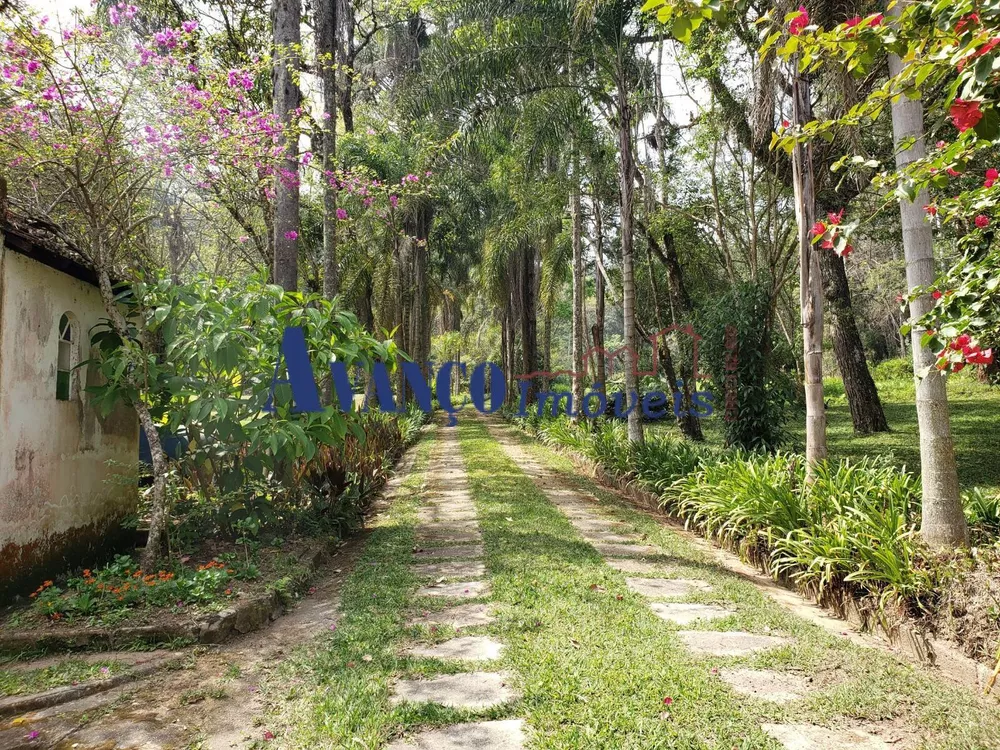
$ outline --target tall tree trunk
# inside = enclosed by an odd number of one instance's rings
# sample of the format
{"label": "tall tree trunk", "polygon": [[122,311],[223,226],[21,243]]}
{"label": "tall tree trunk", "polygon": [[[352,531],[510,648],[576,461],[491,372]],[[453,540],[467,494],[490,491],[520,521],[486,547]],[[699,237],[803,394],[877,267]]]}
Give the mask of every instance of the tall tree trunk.
{"label": "tall tree trunk", "polygon": [[339,26],[338,33],[338,61],[344,64],[347,69],[339,73],[342,77],[340,88],[341,101],[340,106],[346,133],[354,133],[353,104],[353,90],[354,72],[353,67],[355,63],[357,52],[355,48],[355,18],[353,0],[331,0],[338,4],[337,21]]}
{"label": "tall tree trunk", "polygon": [[[535,290],[535,274],[534,249],[530,244],[526,244],[523,249],[522,287],[521,333],[522,337],[523,373],[527,373],[537,371],[537,320]],[[528,401],[532,401],[537,385],[533,378],[529,384]]]}
{"label": "tall tree trunk", "polygon": [[167,224],[169,231],[167,236],[169,268],[172,282],[177,285],[180,280],[180,271],[184,250],[184,239],[182,218],[180,208],[180,201],[166,208]]}
{"label": "tall tree trunk", "polygon": [[637,375],[639,366],[636,331],[633,217],[634,189],[634,162],[632,138],[632,109],[628,99],[629,94],[626,78],[624,61],[618,58],[616,74],[616,89],[620,167],[620,186],[621,216],[620,220],[623,288],[623,322],[626,351],[625,374],[625,395],[628,412],[628,437],[630,442],[641,443],[644,438],[640,412]]}
{"label": "tall tree trunk", "polygon": [[[823,289],[818,254],[822,251],[812,244],[810,234],[815,212],[814,185],[812,161],[812,143],[796,145],[793,160],[794,182],[800,258],[800,300],[804,355],[806,415],[806,452],[807,478],[812,479],[817,464],[827,458],[825,407],[823,399],[822,362],[823,336]],[[793,114],[796,124],[803,125],[812,120],[812,114],[809,82],[803,75],[796,73],[793,82]]]}
{"label": "tall tree trunk", "polygon": [[573,192],[571,198],[572,228],[572,254],[573,258],[572,273],[572,368],[574,373],[572,381],[572,405],[577,415],[582,415],[583,395],[585,386],[584,379],[584,358],[585,340],[583,311],[585,295],[585,285],[582,242],[582,227],[583,221],[580,190],[582,186],[579,171],[579,161],[574,158],[573,169]]}
{"label": "tall tree trunk", "polygon": [[852,306],[850,289],[843,259],[832,252],[823,252],[819,254],[827,312],[831,318],[834,350],[838,367],[841,374],[855,433],[861,435],[888,431],[888,425],[874,380],[870,374]]}
{"label": "tall tree trunk", "polygon": [[595,196],[593,203],[595,255],[595,322],[593,326],[592,337],[597,350],[596,367],[596,380],[599,392],[607,398],[605,340],[605,318],[606,294],[604,277],[602,272],[603,260],[603,225],[602,208],[599,201]]}
{"label": "tall tree trunk", "polygon": [[[150,523],[147,543],[140,559],[141,568],[149,574],[157,569],[158,561],[168,554],[170,518],[166,488],[167,476],[167,458],[157,428],[148,407],[141,397],[133,400],[133,406],[150,448],[152,461],[153,483],[149,497],[150,505]],[[98,271],[99,290],[105,310],[116,333],[125,341],[129,338],[129,325],[115,300],[115,295],[109,273],[103,268]],[[143,389],[135,382],[136,390],[141,393]]]}
{"label": "tall tree trunk", "polygon": [[[968,543],[968,530],[962,507],[950,421],[945,378],[934,366],[935,357],[929,349],[920,345],[924,329],[914,325],[911,334],[913,363],[916,382],[916,403],[921,454],[922,510],[921,535],[928,544],[937,547],[954,547]],[[929,202],[926,190],[922,190],[913,202],[900,200],[903,242],[908,289],[912,292],[918,287],[929,288],[935,281],[932,229],[921,207]],[[921,100],[903,96],[892,102],[891,109],[897,168],[902,169],[925,155],[923,109]],[[934,303],[929,295],[925,294],[910,302],[910,321],[915,321],[930,310]],[[896,76],[903,68],[898,56],[889,55],[889,76]],[[890,15],[898,16],[901,7],[897,3],[889,11]]]}
{"label": "tall tree trunk", "polygon": [[[553,317],[550,311],[546,311],[544,318],[543,347],[543,364],[542,371],[551,373],[552,332]],[[548,378],[542,377],[539,383],[539,388],[543,390],[548,390],[549,384]]]}
{"label": "tall tree trunk", "polygon": [[321,125],[323,129],[323,149],[322,154],[324,202],[323,229],[324,296],[331,300],[339,291],[339,279],[337,249],[337,186],[333,177],[336,167],[337,89],[337,10],[338,0],[313,0],[315,5],[315,30],[317,53],[316,67],[321,79],[324,108]]}
{"label": "tall tree trunk", "polygon": [[272,76],[274,114],[283,124],[283,154],[274,182],[274,258],[273,281],[287,291],[296,291],[298,283],[298,245],[297,236],[300,232],[299,216],[298,129],[298,119],[294,112],[300,105],[300,92],[294,78],[298,69],[298,47],[300,43],[301,0],[274,0],[272,11],[273,35],[275,61]]}

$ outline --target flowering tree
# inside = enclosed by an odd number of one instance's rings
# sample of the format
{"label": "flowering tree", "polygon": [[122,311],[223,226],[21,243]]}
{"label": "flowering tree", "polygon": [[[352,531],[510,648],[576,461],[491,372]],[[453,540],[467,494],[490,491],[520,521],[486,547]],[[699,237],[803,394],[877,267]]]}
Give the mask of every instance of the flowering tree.
{"label": "flowering tree", "polygon": [[[873,186],[900,200],[909,287],[910,322],[905,329],[912,334],[920,428],[923,487],[922,535],[929,543],[944,546],[965,542],[967,533],[960,500],[947,408],[947,397],[941,373],[993,362],[993,351],[982,344],[1000,333],[995,281],[990,216],[996,203],[994,184],[1000,175],[995,168],[985,169],[975,183],[961,176],[987,153],[1000,132],[1000,118],[995,107],[994,49],[1000,42],[1000,16],[993,13],[978,14],[971,0],[947,4],[922,2],[891,5],[892,23],[881,14],[848,18],[829,31],[810,24],[805,6],[786,20],[799,28],[778,51],[781,56],[797,59],[801,70],[813,70],[822,65],[841,65],[854,76],[869,75],[873,66],[888,56],[890,77],[883,85],[840,118],[810,123],[792,132],[775,135],[775,144],[788,148],[801,141],[834,136],[838,130],[876,120],[890,105],[896,146],[895,170],[866,154],[846,154],[836,166],[873,173]],[[935,284],[931,224],[957,227],[965,257]],[[940,136],[932,150],[924,147],[928,120]],[[778,33],[768,40],[768,46],[779,41]]]}
{"label": "flowering tree", "polygon": [[231,177],[230,169],[256,163],[259,180],[273,175],[270,157],[279,146],[280,125],[273,117],[246,106],[245,91],[253,82],[254,72],[203,68],[192,43],[199,31],[197,21],[187,21],[179,28],[165,28],[134,44],[128,26],[138,15],[137,7],[121,2],[108,10],[107,18],[80,17],[77,25],[60,30],[49,29],[47,19],[19,15],[0,21],[0,74],[8,86],[0,108],[0,152],[5,158],[13,203],[26,212],[50,217],[60,226],[65,238],[95,268],[107,315],[129,356],[130,399],[152,449],[154,480],[152,491],[150,540],[143,563],[148,568],[162,552],[167,520],[165,492],[166,462],[150,409],[148,388],[142,375],[150,354],[148,343],[130,334],[129,325],[116,302],[113,278],[126,280],[150,258],[151,223],[156,219],[155,191],[182,179],[205,191]]}

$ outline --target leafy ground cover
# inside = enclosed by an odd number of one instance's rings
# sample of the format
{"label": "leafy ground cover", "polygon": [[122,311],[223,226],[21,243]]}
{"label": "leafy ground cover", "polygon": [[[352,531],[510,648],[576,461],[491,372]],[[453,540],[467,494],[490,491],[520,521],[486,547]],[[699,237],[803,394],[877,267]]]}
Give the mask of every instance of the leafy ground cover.
{"label": "leafy ground cover", "polygon": [[43,581],[25,604],[8,608],[3,625],[8,632],[31,630],[40,626],[53,629],[86,626],[92,627],[180,623],[231,606],[242,600],[272,590],[291,596],[303,585],[309,573],[304,557],[317,544],[308,540],[283,541],[281,547],[258,546],[251,550],[243,546],[218,542],[203,544],[198,553],[183,556],[154,572],[142,571],[132,556],[119,554],[111,563],[55,579]]}

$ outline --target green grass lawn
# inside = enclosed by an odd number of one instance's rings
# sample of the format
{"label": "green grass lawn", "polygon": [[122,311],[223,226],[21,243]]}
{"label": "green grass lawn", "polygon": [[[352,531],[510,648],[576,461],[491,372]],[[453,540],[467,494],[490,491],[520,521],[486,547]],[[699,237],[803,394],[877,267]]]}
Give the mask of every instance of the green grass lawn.
{"label": "green grass lawn", "polygon": [[[920,460],[914,385],[911,378],[903,373],[897,359],[875,368],[874,373],[891,431],[868,436],[855,436],[842,382],[839,377],[825,378],[824,393],[827,405],[829,454],[832,459],[886,456],[915,474],[919,474]],[[950,376],[948,384],[950,410],[960,481],[964,489],[975,487],[1000,488],[1000,387],[991,387],[977,381],[970,370],[956,376]],[[804,412],[795,414],[788,426],[791,440],[786,448],[804,452]],[[721,414],[703,421],[706,437],[710,442],[721,443],[723,439]],[[662,424],[670,431],[677,430],[672,422]]]}

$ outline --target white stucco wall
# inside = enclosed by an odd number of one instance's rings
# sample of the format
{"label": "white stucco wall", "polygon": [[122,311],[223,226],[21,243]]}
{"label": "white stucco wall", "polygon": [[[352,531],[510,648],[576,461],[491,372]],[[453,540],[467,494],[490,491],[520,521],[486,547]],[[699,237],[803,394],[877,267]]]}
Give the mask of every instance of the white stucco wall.
{"label": "white stucco wall", "polygon": [[[56,368],[60,317],[68,312],[75,323],[74,363],[90,358],[89,331],[105,314],[97,288],[9,249],[0,249],[0,512],[0,590],[16,579],[30,580],[34,570],[50,572],[102,545],[106,532],[114,533],[117,519],[135,508],[137,491],[134,483],[123,483],[122,471],[133,471],[137,461],[138,427],[134,414],[123,406],[104,419],[88,406],[87,377],[95,378],[97,368],[81,368],[74,373],[69,401],[56,400]],[[109,461],[116,461],[128,468],[109,466]]]}

